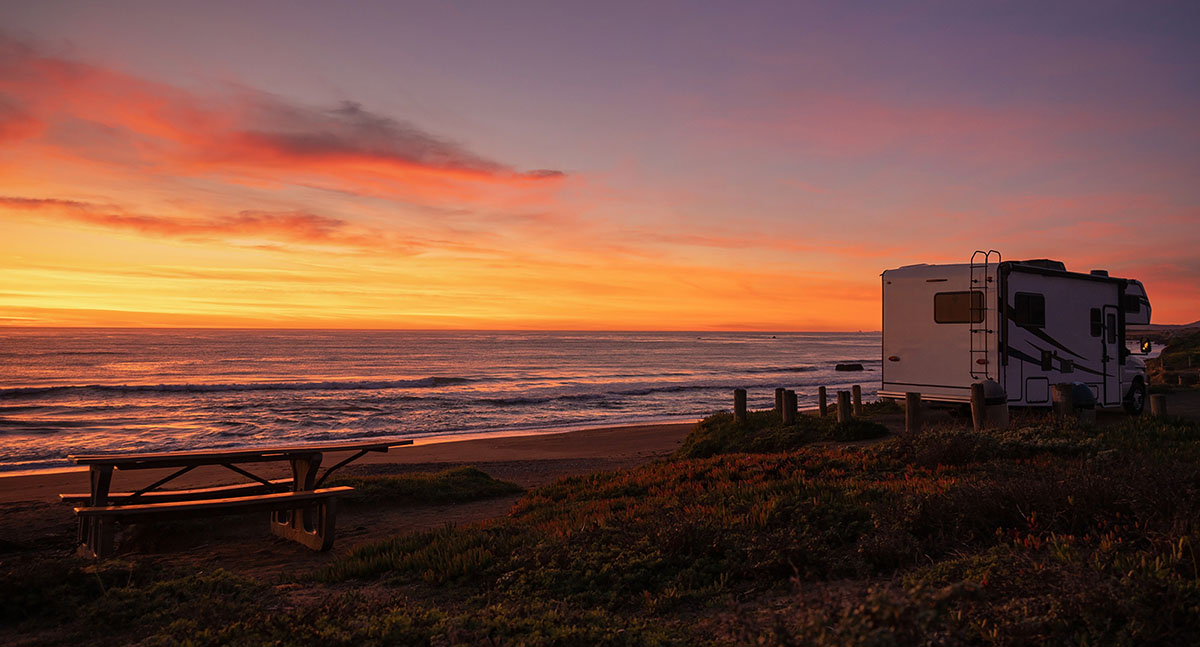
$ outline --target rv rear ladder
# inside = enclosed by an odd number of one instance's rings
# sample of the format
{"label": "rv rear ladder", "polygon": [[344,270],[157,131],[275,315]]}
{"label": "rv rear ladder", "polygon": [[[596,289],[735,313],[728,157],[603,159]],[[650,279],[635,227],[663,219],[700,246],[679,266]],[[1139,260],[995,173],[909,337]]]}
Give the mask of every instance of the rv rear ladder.
{"label": "rv rear ladder", "polygon": [[[992,379],[992,359],[990,355],[992,336],[996,331],[988,327],[988,304],[993,302],[993,294],[996,289],[995,278],[991,271],[991,257],[995,254],[997,266],[1001,261],[1001,254],[995,250],[977,250],[972,255],[970,265],[970,377],[976,380]],[[979,300],[974,296],[977,291],[981,294]]]}

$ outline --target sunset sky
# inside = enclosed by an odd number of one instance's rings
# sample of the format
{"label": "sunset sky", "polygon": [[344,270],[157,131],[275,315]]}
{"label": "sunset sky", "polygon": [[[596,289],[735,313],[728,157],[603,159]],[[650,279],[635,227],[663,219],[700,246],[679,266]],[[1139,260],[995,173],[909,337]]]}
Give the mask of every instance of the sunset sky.
{"label": "sunset sky", "polygon": [[974,249],[998,249],[1007,259],[1056,257],[1080,272],[1098,268],[1145,282],[1158,324],[1200,320],[1200,3],[1014,2],[826,3],[253,2],[11,2],[0,5],[0,324],[19,325],[330,327],[347,328],[878,330],[881,270],[919,262],[965,262]]}

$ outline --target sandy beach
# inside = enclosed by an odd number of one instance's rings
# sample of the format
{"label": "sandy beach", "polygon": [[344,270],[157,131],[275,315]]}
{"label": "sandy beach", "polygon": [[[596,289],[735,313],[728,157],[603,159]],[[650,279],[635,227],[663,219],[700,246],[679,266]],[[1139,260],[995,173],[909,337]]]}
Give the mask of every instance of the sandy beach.
{"label": "sandy beach", "polygon": [[[437,471],[463,465],[475,466],[493,476],[531,489],[565,476],[629,467],[671,454],[694,425],[690,422],[627,426],[519,436],[480,438],[448,442],[428,442],[394,449],[386,454],[371,454],[342,469],[339,474],[387,474]],[[212,561],[243,572],[267,572],[280,567],[318,562],[329,557],[273,537],[256,521],[228,523],[228,516],[183,537],[154,534],[126,540],[138,554],[160,554],[165,560]],[[60,493],[89,491],[87,470],[0,477],[0,510],[6,521],[0,532],[0,547],[4,552],[53,549],[72,550],[75,536],[73,509],[57,500]],[[345,506],[338,516],[338,539],[331,554],[346,551],[359,544],[391,534],[484,520],[504,514],[520,495],[463,504],[404,507]],[[237,482],[239,477],[219,467],[188,474],[174,482],[176,487],[202,487]],[[113,490],[140,487],[166,475],[161,469],[114,474]],[[255,471],[272,479],[287,476],[279,465]],[[325,460],[328,465],[344,456],[331,453]]]}

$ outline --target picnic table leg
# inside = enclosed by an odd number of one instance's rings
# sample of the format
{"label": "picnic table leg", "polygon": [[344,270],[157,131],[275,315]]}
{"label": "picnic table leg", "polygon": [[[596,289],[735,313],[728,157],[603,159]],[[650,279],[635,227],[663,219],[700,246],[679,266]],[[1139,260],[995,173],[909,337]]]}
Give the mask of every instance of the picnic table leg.
{"label": "picnic table leg", "polygon": [[[78,520],[78,533],[77,537],[80,553],[91,556],[102,557],[112,553],[113,533],[111,521],[99,518],[83,519]],[[90,469],[91,495],[89,501],[89,506],[100,506],[107,505],[113,470],[112,466],[98,465],[92,465]]]}
{"label": "picnic table leg", "polygon": [[[272,533],[284,538],[296,541],[315,550],[327,550],[333,543],[336,512],[336,499],[329,500],[309,507],[275,513],[270,519],[270,526]],[[322,457],[321,453],[294,457],[291,461],[293,473],[293,491],[314,490]]]}
{"label": "picnic table leg", "polygon": [[294,480],[293,483],[294,490],[298,491],[314,489],[317,476],[322,459],[322,454],[310,454],[303,456],[299,456],[291,460]]}

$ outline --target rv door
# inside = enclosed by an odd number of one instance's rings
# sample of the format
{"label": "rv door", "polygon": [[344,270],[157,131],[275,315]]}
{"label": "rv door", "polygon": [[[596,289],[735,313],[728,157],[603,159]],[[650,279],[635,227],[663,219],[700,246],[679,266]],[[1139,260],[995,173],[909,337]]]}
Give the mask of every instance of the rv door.
{"label": "rv door", "polygon": [[1103,334],[1101,340],[1103,344],[1103,388],[1102,401],[1104,405],[1111,406],[1119,405],[1122,399],[1120,379],[1120,374],[1122,363],[1120,339],[1118,306],[1112,305],[1107,305],[1102,308],[1103,324]]}

